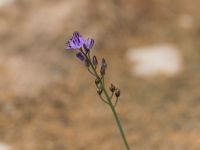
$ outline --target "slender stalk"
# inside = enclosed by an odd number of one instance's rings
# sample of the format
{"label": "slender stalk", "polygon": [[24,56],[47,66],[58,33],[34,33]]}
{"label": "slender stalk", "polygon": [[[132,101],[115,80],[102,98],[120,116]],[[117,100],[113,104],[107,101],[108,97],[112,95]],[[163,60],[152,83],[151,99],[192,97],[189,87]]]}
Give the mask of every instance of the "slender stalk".
{"label": "slender stalk", "polygon": [[[74,32],[72,38],[65,44],[67,44],[65,49],[67,50],[72,49],[77,49],[77,47],[79,48],[79,52],[75,55],[81,60],[84,61],[85,64],[89,72],[96,78],[95,83],[97,87],[97,92],[99,95],[102,101],[109,105],[111,109],[115,119],[116,123],[118,127],[123,141],[126,148],[126,150],[130,150],[130,148],[125,135],[119,118],[115,109],[116,106],[118,101],[118,97],[120,96],[120,90],[111,84],[110,90],[112,93],[112,95],[110,97],[105,87],[104,78],[106,72],[107,64],[104,58],[103,58],[101,62],[100,75],[98,74],[97,69],[98,62],[96,56],[92,56],[94,57],[91,59],[90,54],[90,50],[91,50],[94,43],[94,40],[92,39],[85,40],[78,32]],[[115,94],[116,100],[114,104],[113,105],[112,100],[113,94]],[[102,94],[104,94],[104,97],[102,97]]]}
{"label": "slender stalk", "polygon": [[109,105],[111,109],[113,114],[118,127],[120,131],[120,133],[124,143],[127,150],[130,150],[130,148],[125,135],[121,124],[120,121],[119,117],[118,116],[114,106],[113,105],[109,96],[108,95],[107,90],[106,92],[104,85],[103,87],[103,91],[109,103]]}
{"label": "slender stalk", "polygon": [[118,102],[118,96],[115,101],[114,107],[116,107]]}
{"label": "slender stalk", "polygon": [[[105,103],[109,105],[111,109],[115,119],[116,123],[118,127],[123,141],[126,148],[126,150],[130,150],[130,148],[127,140],[122,126],[119,118],[115,109],[115,105],[112,104],[112,99],[110,98],[113,98],[109,96],[108,93],[105,88],[104,80],[104,76],[102,77],[99,76],[96,70],[96,68],[92,63],[90,57],[90,53],[86,54],[84,52],[82,49],[80,49],[81,51],[88,61],[93,71],[92,73],[90,72],[92,75],[96,76],[96,77],[100,82],[100,86],[107,100],[108,101],[103,100]],[[100,98],[102,98],[101,95]]]}
{"label": "slender stalk", "polygon": [[127,150],[130,150],[130,148],[125,135],[123,128],[120,122],[120,120],[115,109],[115,107],[112,103],[111,97],[109,97],[108,93],[105,88],[104,84],[104,80],[103,82],[96,71],[96,69],[91,62],[90,59],[88,59],[93,71],[94,71],[94,73],[99,80],[104,94],[105,94],[106,98],[108,103],[107,103],[110,107],[114,116],[116,123],[120,131],[121,136]]}

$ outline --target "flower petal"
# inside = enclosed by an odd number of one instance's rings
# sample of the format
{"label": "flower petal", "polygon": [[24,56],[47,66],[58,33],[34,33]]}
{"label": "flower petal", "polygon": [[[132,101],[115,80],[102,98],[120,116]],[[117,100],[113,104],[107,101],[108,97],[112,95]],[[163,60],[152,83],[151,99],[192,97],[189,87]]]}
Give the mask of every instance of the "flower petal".
{"label": "flower petal", "polygon": [[81,35],[79,32],[74,32],[72,37],[66,44],[65,50],[66,49],[67,50],[80,49],[82,46],[83,48],[83,46],[86,42],[86,41]]}

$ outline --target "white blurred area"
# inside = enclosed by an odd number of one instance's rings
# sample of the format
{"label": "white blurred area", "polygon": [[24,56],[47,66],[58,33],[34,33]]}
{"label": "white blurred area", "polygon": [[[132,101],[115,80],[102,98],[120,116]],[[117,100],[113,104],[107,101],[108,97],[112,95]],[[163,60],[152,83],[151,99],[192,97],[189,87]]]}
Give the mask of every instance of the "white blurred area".
{"label": "white blurred area", "polygon": [[8,145],[1,143],[0,144],[0,150],[11,150],[11,149]]}
{"label": "white blurred area", "polygon": [[4,6],[13,2],[15,1],[13,0],[0,0],[0,7]]}
{"label": "white blurred area", "polygon": [[130,49],[127,54],[128,59],[131,63],[132,65],[131,72],[135,75],[145,77],[151,77],[155,76],[160,75],[172,76],[176,74],[181,70],[182,66],[182,59],[181,55],[179,51],[175,46],[168,44],[158,44],[158,45],[143,47],[134,49]]}

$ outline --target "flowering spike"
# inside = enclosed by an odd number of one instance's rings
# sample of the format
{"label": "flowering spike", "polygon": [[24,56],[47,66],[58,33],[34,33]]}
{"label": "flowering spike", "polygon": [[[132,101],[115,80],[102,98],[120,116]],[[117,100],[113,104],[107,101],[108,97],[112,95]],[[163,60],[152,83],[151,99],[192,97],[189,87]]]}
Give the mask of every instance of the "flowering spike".
{"label": "flowering spike", "polygon": [[[120,90],[117,88],[112,84],[111,83],[110,90],[112,92],[111,96],[109,96],[104,80],[104,76],[106,72],[107,66],[107,64],[104,58],[102,59],[101,63],[100,72],[100,76],[97,70],[98,61],[95,55],[92,59],[90,56],[90,51],[92,48],[94,44],[94,40],[90,38],[87,39],[83,38],[79,32],[74,32],[71,39],[66,43],[66,47],[64,48],[67,50],[78,50],[77,55],[76,53],[77,58],[84,62],[88,70],[95,78],[96,79],[95,82],[97,88],[97,92],[99,95],[100,99],[104,102],[109,105],[112,111],[117,124],[119,128],[119,130],[123,140],[126,147],[126,150],[130,150],[128,142],[125,135],[119,119],[116,111],[115,108],[117,104],[119,96],[120,96]],[[112,99],[115,94],[116,101],[115,102],[114,104],[112,100]]]}

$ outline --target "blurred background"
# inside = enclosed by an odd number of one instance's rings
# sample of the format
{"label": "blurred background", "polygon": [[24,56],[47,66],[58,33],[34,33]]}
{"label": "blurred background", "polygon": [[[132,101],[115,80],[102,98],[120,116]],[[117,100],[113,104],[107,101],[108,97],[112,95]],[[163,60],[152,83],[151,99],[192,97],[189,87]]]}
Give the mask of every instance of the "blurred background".
{"label": "blurred background", "polygon": [[79,60],[75,58],[75,52],[64,51],[65,44],[74,31],[79,31],[86,37],[92,37],[96,40],[93,52],[100,58],[105,57],[108,64],[108,70],[106,76],[107,86],[112,82],[121,89],[122,93],[117,109],[132,149],[147,150],[200,150],[200,144],[200,43],[200,1],[194,0],[0,0],[0,150],[108,150],[112,149],[119,150],[124,150],[122,141],[110,110],[99,98],[96,92],[93,78]]}

